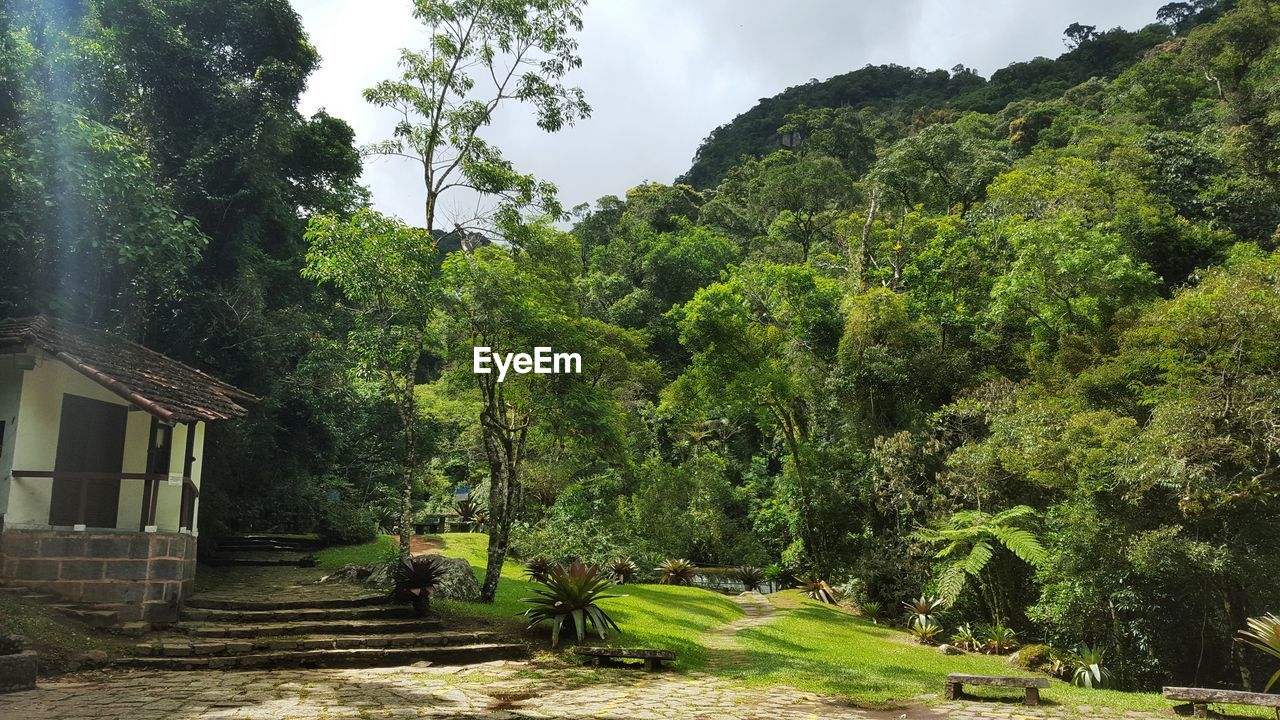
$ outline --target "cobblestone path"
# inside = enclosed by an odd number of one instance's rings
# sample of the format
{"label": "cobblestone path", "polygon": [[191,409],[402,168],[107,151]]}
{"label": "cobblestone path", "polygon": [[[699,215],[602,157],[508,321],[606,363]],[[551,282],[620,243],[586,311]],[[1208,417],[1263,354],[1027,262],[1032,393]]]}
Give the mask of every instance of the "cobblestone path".
{"label": "cobblestone path", "polygon": [[739,631],[759,626],[769,621],[775,615],[775,609],[765,596],[758,592],[745,592],[731,598],[744,610],[745,616],[735,621],[715,628],[708,632],[706,642],[708,649],[708,668],[712,671],[735,668],[745,663],[746,652],[736,635]]}
{"label": "cobblestone path", "polygon": [[1049,706],[1029,708],[1010,702],[959,702],[886,711],[860,710],[838,700],[788,688],[748,689],[701,673],[681,674],[501,661],[462,667],[417,667],[347,670],[218,671],[114,673],[93,678],[42,683],[38,690],[0,696],[0,718],[23,720],[259,720],[437,718],[496,720],[530,718],[666,720],[676,718],[752,720],[1074,720],[1078,718],[1120,720],[1173,719],[1173,713],[1127,713],[1108,709]]}

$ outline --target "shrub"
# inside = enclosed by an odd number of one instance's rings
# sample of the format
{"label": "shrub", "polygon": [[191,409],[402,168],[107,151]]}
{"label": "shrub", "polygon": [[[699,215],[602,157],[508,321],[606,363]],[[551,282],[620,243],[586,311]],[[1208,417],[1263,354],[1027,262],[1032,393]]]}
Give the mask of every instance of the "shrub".
{"label": "shrub", "polygon": [[1002,654],[1011,650],[1017,646],[1017,639],[1015,631],[999,623],[984,627],[981,638],[983,642],[982,651],[991,654]]}
{"label": "shrub", "polygon": [[405,559],[395,566],[393,577],[395,584],[394,594],[399,599],[407,599],[412,601],[416,616],[421,617],[428,612],[430,605],[430,595],[443,576],[444,568],[441,557],[432,555],[423,555]]}
{"label": "shrub", "polygon": [[964,623],[958,627],[951,637],[952,644],[961,649],[969,651],[973,651],[978,650],[982,643],[980,642],[974,629],[969,623]]}
{"label": "shrub", "polygon": [[882,610],[882,606],[879,602],[867,600],[860,604],[860,610],[863,615],[874,623],[878,625],[879,616]]}
{"label": "shrub", "polygon": [[578,641],[585,639],[588,626],[593,627],[601,639],[605,639],[609,629],[620,630],[617,625],[595,602],[599,600],[618,596],[604,593],[612,585],[605,572],[598,566],[575,562],[566,567],[554,567],[541,588],[535,590],[537,596],[521,600],[534,605],[523,613],[530,618],[529,629],[546,620],[552,621],[552,647],[557,646],[562,628],[567,625],[572,628]]}
{"label": "shrub", "polygon": [[[1236,635],[1236,641],[1247,645],[1276,658],[1280,658],[1280,618],[1273,614],[1269,613],[1267,615],[1247,619],[1247,629],[1238,631]],[[1280,679],[1280,670],[1271,676],[1263,691],[1269,693],[1271,689]]]}
{"label": "shrub", "polygon": [[933,644],[944,628],[931,619],[921,622],[915,623],[910,626],[910,631],[913,637],[921,644]]}
{"label": "shrub", "polygon": [[941,598],[932,598],[922,595],[921,597],[902,603],[908,614],[908,627],[923,623],[934,622],[934,617],[945,605]]}
{"label": "shrub", "polygon": [[746,591],[751,591],[758,590],[760,586],[765,580],[764,571],[758,567],[750,566],[743,566],[736,568],[733,572],[733,577],[741,583]]}
{"label": "shrub", "polygon": [[1103,665],[1106,659],[1102,648],[1091,648],[1086,645],[1082,645],[1076,650],[1075,667],[1072,673],[1071,681],[1074,686],[1095,689],[1105,688],[1112,685],[1114,678],[1111,672]]}
{"label": "shrub", "polygon": [[681,559],[667,559],[659,565],[658,570],[661,575],[660,584],[673,585],[687,585],[691,584],[697,572],[695,566],[687,560]]}
{"label": "shrub", "polygon": [[377,537],[379,526],[378,513],[375,508],[355,503],[332,502],[327,504],[321,518],[319,532],[325,541],[335,544],[355,545],[370,542]]}
{"label": "shrub", "polygon": [[839,602],[839,597],[835,590],[826,582],[817,578],[809,577],[801,580],[799,586],[803,594],[812,599],[829,604],[835,604]]}
{"label": "shrub", "polygon": [[553,569],[557,568],[557,563],[545,557],[538,557],[529,561],[525,566],[525,574],[531,581],[541,583],[546,581]]}
{"label": "shrub", "polygon": [[615,558],[610,564],[610,571],[615,581],[620,584],[625,584],[632,581],[638,571],[638,567],[635,562],[628,558]]}

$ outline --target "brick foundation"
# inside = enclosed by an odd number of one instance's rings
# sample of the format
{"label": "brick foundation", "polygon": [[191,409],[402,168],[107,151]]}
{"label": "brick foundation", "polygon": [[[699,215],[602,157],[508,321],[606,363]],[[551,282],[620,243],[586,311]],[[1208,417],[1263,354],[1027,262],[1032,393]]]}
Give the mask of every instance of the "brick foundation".
{"label": "brick foundation", "polygon": [[59,595],[70,602],[106,606],[117,611],[120,621],[174,622],[183,601],[193,590],[196,560],[196,540],[184,534],[112,532],[108,533],[6,529],[0,532],[0,577],[8,582]]}

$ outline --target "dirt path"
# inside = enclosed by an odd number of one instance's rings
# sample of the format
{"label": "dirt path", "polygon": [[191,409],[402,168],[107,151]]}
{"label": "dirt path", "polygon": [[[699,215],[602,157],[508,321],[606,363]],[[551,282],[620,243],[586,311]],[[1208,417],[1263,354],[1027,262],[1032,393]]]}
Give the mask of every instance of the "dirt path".
{"label": "dirt path", "polygon": [[730,598],[744,610],[745,616],[733,622],[715,628],[708,633],[706,643],[709,651],[708,662],[708,670],[712,672],[739,667],[745,663],[746,651],[737,636],[739,631],[760,626],[770,621],[776,612],[773,606],[765,596],[758,592],[746,592]]}

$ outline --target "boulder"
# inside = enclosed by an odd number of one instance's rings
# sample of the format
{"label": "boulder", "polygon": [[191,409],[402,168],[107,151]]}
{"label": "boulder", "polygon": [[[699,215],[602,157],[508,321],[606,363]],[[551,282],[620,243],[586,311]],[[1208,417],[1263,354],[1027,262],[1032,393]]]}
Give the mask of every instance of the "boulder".
{"label": "boulder", "polygon": [[944,655],[959,655],[964,654],[964,651],[954,646],[947,644],[943,644],[938,647],[939,652]]}
{"label": "boulder", "polygon": [[436,556],[441,558],[444,569],[443,575],[432,595],[433,599],[443,599],[470,602],[476,602],[480,596],[480,586],[470,565],[465,559]]}

